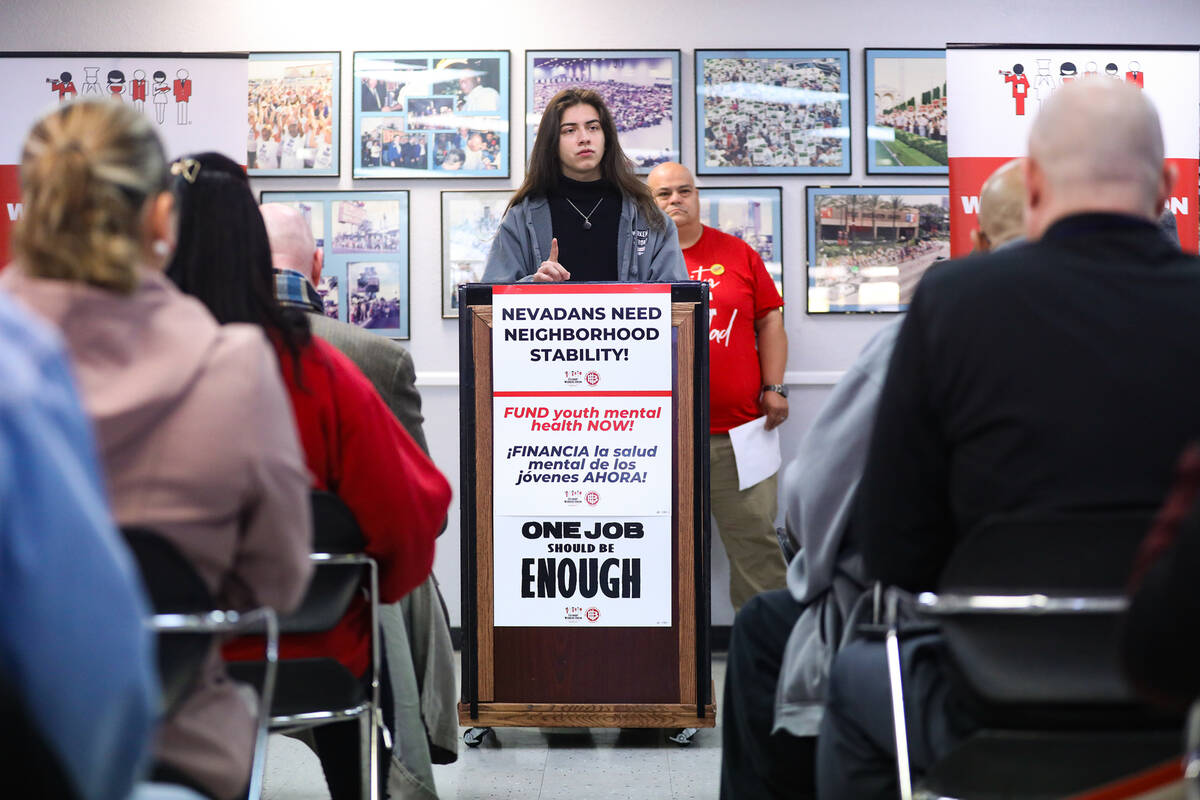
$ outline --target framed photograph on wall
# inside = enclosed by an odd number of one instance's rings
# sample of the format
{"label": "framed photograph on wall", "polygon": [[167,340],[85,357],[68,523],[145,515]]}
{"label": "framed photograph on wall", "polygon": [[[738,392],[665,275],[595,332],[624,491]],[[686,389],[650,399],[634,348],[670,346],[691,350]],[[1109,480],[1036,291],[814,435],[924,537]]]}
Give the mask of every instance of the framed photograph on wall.
{"label": "framed photograph on wall", "polygon": [[582,51],[549,50],[526,52],[526,153],[531,152],[539,123],[549,100],[559,91],[569,88],[591,89],[602,95],[614,119],[623,152],[634,162],[637,171],[644,174],[661,162],[680,160],[680,50],[596,50]]}
{"label": "framed photograph on wall", "polygon": [[352,151],[354,178],[423,178],[508,177],[510,173],[510,52],[486,51],[355,52],[354,57],[354,137]]}
{"label": "framed photograph on wall", "polygon": [[851,174],[849,50],[831,49],[827,50],[699,50],[695,51],[697,174],[818,174],[847,175]]}
{"label": "framed photograph on wall", "polygon": [[783,293],[782,194],[781,187],[706,187],[699,190],[701,223],[739,238],[758,252],[782,297]]}
{"label": "framed photograph on wall", "polygon": [[807,312],[811,314],[900,312],[906,310],[920,277],[932,263],[949,257],[949,191],[947,187],[913,186],[874,186],[866,187],[810,187],[806,188],[808,264]]}
{"label": "framed photograph on wall", "polygon": [[508,190],[491,191],[441,191],[442,282],[442,318],[459,318],[457,288],[461,284],[481,281],[486,259],[512,193]]}
{"label": "framed photograph on wall", "polygon": [[939,49],[889,49],[867,48],[865,52],[866,150],[866,170],[868,174],[948,174],[946,70],[945,50]]}
{"label": "framed photograph on wall", "polygon": [[303,52],[299,53],[250,53],[248,64],[248,125],[246,163],[250,176],[338,176],[340,169],[340,52]]}
{"label": "framed photograph on wall", "polygon": [[325,315],[391,338],[410,339],[409,198],[407,190],[391,191],[323,191],[307,192],[265,191],[261,193],[260,203],[283,203],[294,207],[308,220],[318,247],[324,250],[324,263],[316,289],[322,297]]}

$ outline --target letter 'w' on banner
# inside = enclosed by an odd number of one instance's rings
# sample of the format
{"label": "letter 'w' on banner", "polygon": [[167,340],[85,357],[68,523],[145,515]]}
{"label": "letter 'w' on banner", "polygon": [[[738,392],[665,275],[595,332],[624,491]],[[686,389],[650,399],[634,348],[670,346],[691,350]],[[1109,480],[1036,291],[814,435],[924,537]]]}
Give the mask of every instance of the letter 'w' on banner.
{"label": "letter 'w' on banner", "polygon": [[672,310],[670,285],[601,285],[497,286],[493,288],[493,547],[494,626],[670,627],[672,606]]}
{"label": "letter 'w' on banner", "polygon": [[951,256],[958,257],[970,252],[970,232],[978,227],[978,198],[982,184],[995,169],[1011,159],[1025,156],[1030,128],[1042,104],[1062,85],[1077,80],[1118,80],[1140,87],[1149,96],[1161,117],[1166,160],[1176,166],[1177,178],[1166,207],[1175,215],[1182,249],[1195,254],[1200,236],[1197,213],[1200,142],[1200,47],[1129,47],[1102,45],[1051,47],[1032,45],[947,45],[948,126],[951,133],[948,144],[951,221]]}

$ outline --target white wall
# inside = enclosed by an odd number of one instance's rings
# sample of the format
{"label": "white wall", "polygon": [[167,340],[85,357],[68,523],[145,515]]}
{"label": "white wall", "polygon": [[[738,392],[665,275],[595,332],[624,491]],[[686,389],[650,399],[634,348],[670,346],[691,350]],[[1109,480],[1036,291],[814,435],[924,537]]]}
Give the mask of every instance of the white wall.
{"label": "white wall", "polygon": [[[1060,0],[1054,3],[1023,4],[1004,0],[927,0],[921,3],[850,0],[834,3],[805,0],[702,0],[671,4],[629,0],[575,4],[554,0],[459,0],[453,2],[330,0],[210,0],[198,3],[139,0],[2,0],[0,47],[7,51],[161,51],[340,50],[342,54],[342,177],[338,179],[259,179],[255,189],[411,189],[412,350],[425,403],[426,431],[434,459],[458,489],[457,321],[440,319],[440,190],[515,188],[523,167],[524,51],[533,49],[678,48],[682,50],[682,138],[685,164],[694,167],[693,49],[700,48],[850,48],[854,175],[829,184],[900,183],[895,177],[863,179],[863,47],[941,47],[947,42],[1027,42],[1180,44],[1200,42],[1200,7],[1195,0]],[[354,50],[417,50],[421,49],[508,49],[512,51],[513,175],[509,180],[416,181],[350,179],[351,74]],[[804,187],[818,178],[761,176],[724,177],[703,179],[699,185],[778,184],[783,186],[786,320],[791,347],[787,373],[794,386],[784,447],[787,460],[826,394],[830,383],[885,320],[867,317],[807,317],[804,313],[805,258]],[[450,529],[441,537],[435,569],[457,626],[459,618],[458,501],[454,502]],[[730,624],[726,561],[720,544],[714,546],[713,623]],[[905,183],[940,184],[938,179],[913,177]]]}

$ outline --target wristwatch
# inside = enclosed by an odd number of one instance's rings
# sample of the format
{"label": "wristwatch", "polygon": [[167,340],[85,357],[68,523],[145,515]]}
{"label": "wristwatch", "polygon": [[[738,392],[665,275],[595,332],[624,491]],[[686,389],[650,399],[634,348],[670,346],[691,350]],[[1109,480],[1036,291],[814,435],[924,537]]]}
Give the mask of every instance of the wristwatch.
{"label": "wristwatch", "polygon": [[784,398],[788,398],[788,386],[781,384],[765,384],[762,388],[763,391],[773,391],[779,394]]}

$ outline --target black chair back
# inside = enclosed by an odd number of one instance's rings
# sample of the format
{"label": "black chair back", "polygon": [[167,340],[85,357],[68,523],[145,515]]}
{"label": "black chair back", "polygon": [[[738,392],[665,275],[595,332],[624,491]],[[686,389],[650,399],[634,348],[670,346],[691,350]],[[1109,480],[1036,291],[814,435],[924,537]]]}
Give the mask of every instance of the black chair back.
{"label": "black chair back", "polygon": [[[1119,608],[1103,613],[964,614],[943,617],[941,623],[956,679],[986,704],[1060,708],[1073,706],[1132,705],[1135,697],[1122,676],[1117,658],[1117,628]],[[940,579],[939,595],[1044,595],[1051,598],[1111,598],[1123,596],[1136,549],[1149,527],[1153,516],[1148,512],[1008,517],[985,521],[957,546]]]}
{"label": "black chair back", "polygon": [[314,490],[310,493],[314,533],[313,552],[344,554],[364,552],[366,542],[351,509],[336,495],[330,492]]}
{"label": "black chair back", "polygon": [[[290,614],[280,619],[280,631],[286,634],[315,633],[332,629],[341,619],[361,588],[366,569],[362,564],[323,564],[318,561],[311,583],[299,608]],[[362,553],[365,546],[365,540],[352,512],[338,496],[329,492],[313,491],[311,495],[314,529],[313,552],[337,555]]]}
{"label": "black chair back", "polygon": [[[172,542],[154,531],[137,527],[125,527],[122,532],[138,564],[145,589],[156,614],[204,614],[214,609],[214,600],[206,585],[191,563]],[[212,645],[213,635],[204,633],[173,633],[158,638],[157,647],[158,666],[166,715],[170,716],[195,685]]]}

